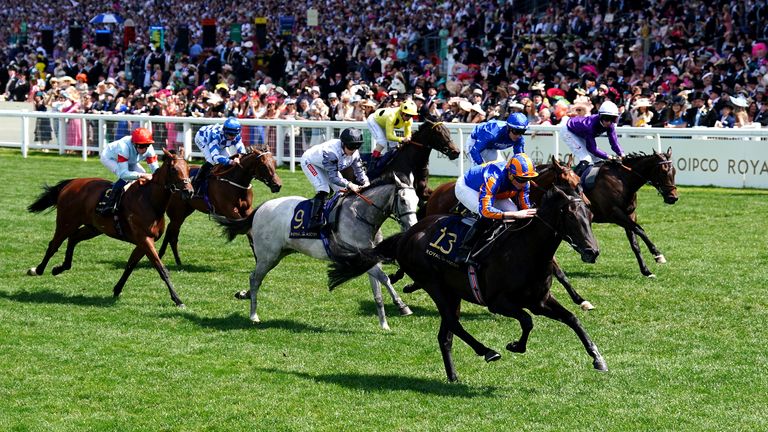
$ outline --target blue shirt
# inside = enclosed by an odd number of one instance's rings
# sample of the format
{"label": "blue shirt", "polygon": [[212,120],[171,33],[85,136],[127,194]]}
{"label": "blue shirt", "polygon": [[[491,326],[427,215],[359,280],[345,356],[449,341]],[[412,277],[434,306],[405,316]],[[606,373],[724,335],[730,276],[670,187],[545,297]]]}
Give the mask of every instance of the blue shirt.
{"label": "blue shirt", "polygon": [[478,213],[484,217],[494,219],[503,219],[503,211],[495,207],[495,200],[512,199],[520,210],[531,208],[529,198],[530,182],[524,183],[522,188],[517,188],[509,178],[508,171],[502,163],[488,163],[472,167],[464,176],[465,185],[479,192]]}
{"label": "blue shirt", "polygon": [[475,126],[470,136],[475,142],[469,152],[470,156],[477,165],[484,163],[480,152],[488,149],[497,150],[503,150],[513,146],[513,154],[524,153],[524,136],[520,136],[517,140],[512,140],[509,135],[509,130],[505,122],[492,120]]}
{"label": "blue shirt", "polygon": [[601,123],[599,114],[595,114],[587,117],[574,117],[569,119],[567,123],[567,129],[574,134],[584,139],[586,148],[589,152],[602,159],[606,159],[610,156],[598,148],[595,138],[603,133],[607,133],[609,143],[613,151],[619,155],[623,155],[623,151],[619,145],[614,122],[608,128],[604,128]]}
{"label": "blue shirt", "polygon": [[207,149],[211,158],[206,158],[207,162],[214,164],[230,164],[231,162],[226,150],[227,147],[234,146],[237,153],[242,154],[247,152],[239,134],[232,140],[227,140],[224,135],[222,124],[203,126],[196,134],[196,143],[199,147]]}

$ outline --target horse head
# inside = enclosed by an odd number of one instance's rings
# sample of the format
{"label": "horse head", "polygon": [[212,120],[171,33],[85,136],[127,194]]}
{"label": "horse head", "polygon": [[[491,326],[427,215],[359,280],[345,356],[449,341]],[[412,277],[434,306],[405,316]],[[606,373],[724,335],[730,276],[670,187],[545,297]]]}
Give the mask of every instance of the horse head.
{"label": "horse head", "polygon": [[591,226],[592,213],[575,189],[565,186],[552,185],[554,186],[545,194],[539,207],[537,217],[543,221],[558,235],[569,244],[580,254],[582,261],[589,263],[594,263],[599,255],[599,248]]}
{"label": "horse head", "polygon": [[579,194],[581,199],[589,206],[589,201],[584,193],[580,182],[580,178],[570,167],[570,162],[566,161],[563,165],[553,154],[549,164],[537,166],[540,175],[534,182],[535,186],[548,190],[551,186],[555,185],[569,188],[574,190]]}
{"label": "horse head", "polygon": [[395,173],[394,180],[396,187],[396,199],[395,197],[393,212],[397,218],[402,229],[406,230],[416,224],[417,220],[416,214],[418,209],[419,198],[414,187],[414,178],[412,174],[406,177]]}
{"label": "horse head", "polygon": [[633,173],[643,178],[645,182],[651,184],[662,196],[666,204],[673,204],[679,199],[675,183],[675,174],[676,172],[672,158],[671,147],[664,153],[660,153],[653,149],[653,154],[649,155],[641,154],[640,155],[632,154],[624,158],[622,162],[631,169]]}
{"label": "horse head", "polygon": [[[413,184],[413,175],[407,176],[401,173],[392,172],[375,180],[367,187],[357,194],[359,199],[357,205],[361,206],[357,217],[362,218],[363,208],[372,207],[379,216],[393,215],[404,231],[417,223],[416,214],[419,200]],[[365,220],[370,224],[375,223],[370,220]]]}
{"label": "horse head", "polygon": [[182,199],[187,200],[191,198],[194,192],[189,175],[189,167],[184,155],[184,149],[181,147],[177,153],[169,151],[163,147],[164,158],[163,159],[163,167],[168,166],[165,178],[161,179],[165,182],[165,187],[173,193],[180,191]]}
{"label": "horse head", "polygon": [[437,151],[445,155],[451,160],[455,160],[460,154],[458,147],[453,142],[449,131],[442,122],[431,116],[427,116],[424,120],[424,122],[414,134],[413,139],[413,143],[421,144]]}
{"label": "horse head", "polygon": [[272,193],[278,193],[282,186],[282,182],[276,171],[276,161],[271,152],[266,149],[261,149],[254,147],[249,147],[249,153],[241,159],[241,165],[251,177],[262,182],[269,187]]}

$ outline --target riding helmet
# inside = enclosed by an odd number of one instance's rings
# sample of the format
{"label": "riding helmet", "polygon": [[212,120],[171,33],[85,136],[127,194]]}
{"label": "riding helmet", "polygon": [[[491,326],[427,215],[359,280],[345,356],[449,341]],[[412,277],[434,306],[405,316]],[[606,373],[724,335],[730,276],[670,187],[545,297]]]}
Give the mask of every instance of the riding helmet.
{"label": "riding helmet", "polygon": [[353,150],[357,150],[362,146],[363,142],[363,138],[362,133],[359,129],[353,128],[347,128],[342,131],[340,138],[343,145],[349,149]]}
{"label": "riding helmet", "polygon": [[506,166],[507,171],[510,178],[514,177],[533,178],[538,176],[538,174],[535,170],[535,165],[526,153],[517,153],[508,162]]}
{"label": "riding helmet", "polygon": [[225,120],[222,131],[226,134],[237,135],[241,132],[241,127],[240,123],[235,117],[230,117]]}
{"label": "riding helmet", "polygon": [[400,110],[403,114],[407,114],[413,116],[419,115],[418,114],[417,108],[415,104],[412,100],[407,100],[400,106]]}
{"label": "riding helmet", "polygon": [[520,132],[520,134],[526,133],[529,123],[527,116],[522,113],[517,112],[510,114],[507,120],[507,126],[511,129]]}
{"label": "riding helmet", "polygon": [[131,140],[134,145],[149,144],[154,144],[153,134],[148,129],[144,128],[137,128],[132,131],[131,136]]}

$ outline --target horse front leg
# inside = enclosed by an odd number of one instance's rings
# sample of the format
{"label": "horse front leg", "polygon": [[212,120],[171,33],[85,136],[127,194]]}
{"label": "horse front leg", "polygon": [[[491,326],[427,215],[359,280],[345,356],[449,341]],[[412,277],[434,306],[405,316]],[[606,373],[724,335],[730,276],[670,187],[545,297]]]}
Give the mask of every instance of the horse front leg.
{"label": "horse front leg", "polygon": [[184,304],[180,299],[177,294],[170,279],[169,271],[160,259],[154,246],[153,238],[147,237],[136,247],[142,248],[149,260],[155,268],[166,285],[172,300],[178,308],[185,308]]}
{"label": "horse front leg", "polygon": [[641,273],[645,276],[650,278],[654,278],[655,276],[650,270],[647,266],[642,257],[640,248],[637,241],[636,234],[632,227],[624,229],[632,250],[636,257]]}
{"label": "horse front leg", "polygon": [[452,357],[452,347],[453,335],[450,331],[445,321],[441,320],[440,326],[437,337],[448,381],[453,382],[457,381],[458,379]]}
{"label": "horse front leg", "polygon": [[193,210],[189,210],[181,214],[169,215],[170,220],[166,230],[160,250],[158,254],[160,260],[164,256],[167,246],[170,245],[176,265],[180,267],[182,264],[178,250],[178,241],[181,227],[183,224],[187,216],[193,212]]}
{"label": "horse front leg", "polygon": [[608,371],[607,364],[597,348],[576,316],[560,304],[555,298],[549,294],[541,303],[528,308],[531,312],[540,315],[562,322],[569,326],[576,333],[586,350],[593,360],[593,367],[600,371]]}
{"label": "horse front leg", "polygon": [[390,330],[386,317],[381,290],[381,286],[379,282],[373,273],[373,269],[368,271],[369,280],[372,291],[380,326],[384,330]]}
{"label": "horse front leg", "polygon": [[63,242],[69,235],[69,231],[66,230],[57,228],[52,239],[49,243],[43,258],[41,262],[36,267],[32,267],[27,270],[27,275],[32,276],[39,276],[43,274],[48,263],[52,257],[58,250]]}
{"label": "horse front leg", "polygon": [[656,246],[649,238],[645,232],[640,225],[635,223],[634,232],[643,240],[647,247],[654,257],[655,261],[660,264],[664,264],[667,262],[664,256]]}
{"label": "horse front leg", "polygon": [[92,226],[84,226],[79,229],[73,234],[68,239],[64,262],[60,265],[52,267],[51,274],[55,276],[63,272],[63,271],[71,269],[74,249],[78,243],[95,237],[102,233]]}
{"label": "horse front leg", "polygon": [[141,247],[136,246],[132,252],[127,262],[123,273],[121,277],[117,283],[113,288],[113,297],[119,297],[128,278],[140,260],[145,254],[145,252]]}
{"label": "horse front leg", "polygon": [[587,311],[594,309],[594,306],[590,302],[583,299],[573,287],[557,261],[554,257],[552,262],[553,266],[553,274],[558,281],[565,289],[575,304],[579,306],[582,310]]}
{"label": "horse front leg", "polygon": [[376,266],[369,271],[369,274],[373,275],[379,282],[385,285],[394,303],[398,308],[402,316],[407,316],[412,315],[412,311],[410,309],[400,297],[396,291],[389,278],[382,269],[381,264],[376,264]]}

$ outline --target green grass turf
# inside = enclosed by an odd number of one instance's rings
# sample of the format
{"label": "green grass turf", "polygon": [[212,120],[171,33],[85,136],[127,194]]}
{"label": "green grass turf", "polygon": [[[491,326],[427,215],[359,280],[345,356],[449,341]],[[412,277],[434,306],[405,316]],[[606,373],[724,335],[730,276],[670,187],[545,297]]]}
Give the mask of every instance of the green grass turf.
{"label": "green grass turf", "polygon": [[[185,266],[179,270],[167,256],[172,280],[188,309],[175,309],[157,273],[143,259],[117,301],[110,295],[131,250],[131,245],[101,236],[77,247],[72,270],[53,278],[49,269],[63,260],[63,247],[42,277],[25,276],[26,269],[38,264],[53,232],[55,213],[32,215],[24,209],[39,194],[41,185],[73,177],[108,176],[98,161],[40,153],[23,160],[17,151],[0,151],[0,431],[271,431],[316,430],[384,431],[395,430],[677,431],[768,430],[768,406],[766,281],[768,277],[767,231],[768,191],[681,187],[679,203],[667,207],[653,189],[645,186],[639,193],[639,220],[670,262],[656,265],[643,246],[644,255],[657,279],[642,278],[622,230],[614,225],[595,225],[602,252],[596,265],[581,264],[576,253],[564,246],[557,255],[576,288],[598,308],[588,313],[578,311],[558,285],[553,294],[577,314],[607,360],[609,373],[597,373],[573,332],[560,323],[536,316],[527,354],[514,355],[502,349],[520,334],[518,323],[465,303],[462,322],[479,340],[503,353],[502,361],[486,364],[458,339],[453,346],[460,383],[447,383],[436,340],[439,318],[432,303],[423,291],[403,296],[415,315],[401,318],[388,300],[390,333],[378,328],[367,279],[361,277],[329,293],[326,288],[325,263],[292,254],[270,273],[260,293],[260,324],[250,324],[247,303],[233,299],[233,291],[247,288],[253,260],[244,237],[226,244],[214,223],[197,212],[182,229],[180,247]],[[311,188],[301,173],[280,169],[285,186],[279,195],[311,195]],[[263,184],[254,184],[257,202],[274,197]],[[390,222],[387,233],[397,230]]]}

